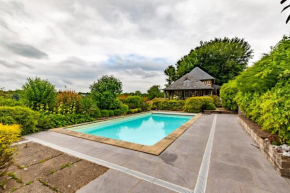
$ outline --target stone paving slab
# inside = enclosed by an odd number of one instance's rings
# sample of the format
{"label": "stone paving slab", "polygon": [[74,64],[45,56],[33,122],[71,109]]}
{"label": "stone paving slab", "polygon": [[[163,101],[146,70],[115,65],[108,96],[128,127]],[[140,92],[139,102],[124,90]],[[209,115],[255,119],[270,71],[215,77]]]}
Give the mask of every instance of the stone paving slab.
{"label": "stone paving slab", "polygon": [[[70,166],[56,172],[48,176],[42,178],[41,181],[48,184],[49,186],[54,188],[55,187],[61,192],[73,193],[96,178],[97,178],[103,174],[108,170],[108,168],[101,166],[95,164],[84,160],[80,160],[82,161],[77,162]],[[73,180],[77,177],[78,180]]]}
{"label": "stone paving slab", "polygon": [[95,192],[100,193],[127,193],[135,187],[140,180],[134,177],[115,170],[110,169],[110,170],[103,175],[91,182],[89,184],[77,191],[77,193],[91,193]]}
{"label": "stone paving slab", "polygon": [[141,180],[141,181],[136,184],[136,186],[132,187],[134,188],[129,191],[131,193],[155,193],[153,192],[160,193],[174,193],[174,191],[169,190],[165,188],[158,186],[148,182],[144,181]]}
{"label": "stone paving slab", "polygon": [[55,191],[51,190],[49,187],[45,186],[41,183],[38,181],[36,181],[34,182],[28,186],[24,186],[19,189],[17,189],[17,190],[13,192],[15,193],[55,193]]}

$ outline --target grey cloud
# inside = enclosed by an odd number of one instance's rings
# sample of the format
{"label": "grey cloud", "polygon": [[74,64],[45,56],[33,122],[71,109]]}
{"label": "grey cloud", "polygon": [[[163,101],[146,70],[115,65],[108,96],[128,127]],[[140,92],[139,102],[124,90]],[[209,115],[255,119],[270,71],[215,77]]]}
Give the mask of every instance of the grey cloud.
{"label": "grey cloud", "polygon": [[7,66],[5,67],[12,68],[18,68],[25,67],[31,69],[35,68],[34,67],[30,65],[19,61],[9,62],[5,60],[0,59],[0,65]]}
{"label": "grey cloud", "polygon": [[4,46],[14,53],[28,58],[43,59],[48,58],[48,55],[44,52],[43,52],[36,48],[32,46],[27,44],[15,43],[9,43]]}
{"label": "grey cloud", "polygon": [[161,75],[156,72],[152,71],[146,71],[140,68],[137,68],[133,69],[124,71],[126,72],[130,75],[137,75],[142,77],[143,78],[147,78],[160,76]]}

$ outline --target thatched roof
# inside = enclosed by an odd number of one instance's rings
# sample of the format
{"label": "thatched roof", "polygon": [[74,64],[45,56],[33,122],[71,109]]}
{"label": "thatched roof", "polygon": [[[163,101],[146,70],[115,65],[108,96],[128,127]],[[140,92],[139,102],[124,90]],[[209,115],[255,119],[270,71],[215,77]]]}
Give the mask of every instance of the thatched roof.
{"label": "thatched roof", "polygon": [[203,80],[214,79],[214,78],[199,68],[197,67],[190,72],[185,75],[163,90],[192,90],[207,89],[212,90],[213,88],[207,85],[200,81],[201,80]]}

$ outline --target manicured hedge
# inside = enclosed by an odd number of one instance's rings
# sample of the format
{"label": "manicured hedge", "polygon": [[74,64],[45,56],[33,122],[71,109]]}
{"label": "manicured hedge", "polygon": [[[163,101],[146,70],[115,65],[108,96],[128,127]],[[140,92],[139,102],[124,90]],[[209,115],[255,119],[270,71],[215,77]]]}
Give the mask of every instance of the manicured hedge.
{"label": "manicured hedge", "polygon": [[110,117],[114,116],[114,111],[112,110],[108,110],[109,114],[109,118]]}
{"label": "manicured hedge", "polygon": [[39,119],[39,114],[36,112],[26,107],[14,106],[16,107],[9,107],[3,106],[1,107],[0,108],[0,119],[1,123],[7,124],[7,120],[9,120],[10,124],[17,124],[21,125],[21,134],[24,135],[36,132],[38,129],[36,128],[38,117]]}
{"label": "manicured hedge", "polygon": [[233,110],[233,111],[237,110],[238,107],[236,102],[235,98],[238,92],[238,90],[237,86],[236,81],[231,81],[225,84],[221,87],[220,95],[222,100],[222,106],[227,109],[229,110]]}
{"label": "manicured hedge", "polygon": [[101,110],[101,116],[104,117],[109,117],[109,111],[107,110]]}
{"label": "manicured hedge", "polygon": [[37,127],[43,130],[54,128],[57,128],[72,125],[87,122],[93,121],[95,119],[84,114],[68,114],[64,115],[60,114],[51,114],[49,115],[44,115],[40,117]]}
{"label": "manicured hedge", "polygon": [[152,109],[157,110],[165,110],[178,111],[182,111],[183,107],[185,103],[185,101],[183,100],[155,100],[152,105]]}
{"label": "manicured hedge", "polygon": [[186,99],[185,104],[183,108],[184,111],[187,112],[194,113],[198,113],[204,110],[215,110],[216,108],[213,102],[213,98],[208,96],[204,96],[206,97],[193,97]]}

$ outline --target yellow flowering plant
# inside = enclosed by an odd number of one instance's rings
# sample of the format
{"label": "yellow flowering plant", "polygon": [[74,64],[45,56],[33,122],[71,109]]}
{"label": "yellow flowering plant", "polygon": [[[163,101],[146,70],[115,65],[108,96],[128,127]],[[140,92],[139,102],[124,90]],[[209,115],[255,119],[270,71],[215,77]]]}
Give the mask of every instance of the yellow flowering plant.
{"label": "yellow flowering plant", "polygon": [[13,154],[16,150],[16,148],[11,146],[14,142],[18,141],[21,134],[21,130],[19,125],[4,125],[0,123],[0,176],[2,176],[12,164],[13,162]]}

